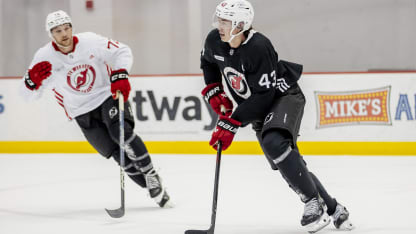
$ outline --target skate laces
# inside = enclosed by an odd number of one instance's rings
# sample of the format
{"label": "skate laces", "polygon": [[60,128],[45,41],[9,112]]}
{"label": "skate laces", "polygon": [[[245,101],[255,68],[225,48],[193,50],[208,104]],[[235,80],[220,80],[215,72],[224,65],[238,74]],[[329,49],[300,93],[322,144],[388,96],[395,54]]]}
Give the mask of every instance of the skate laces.
{"label": "skate laces", "polygon": [[337,204],[334,214],[331,216],[335,219],[333,220],[337,220],[339,219],[341,215],[345,213],[345,209],[344,206],[343,206],[339,204]]}
{"label": "skate laces", "polygon": [[317,198],[313,198],[305,204],[304,211],[304,216],[317,215],[319,215],[320,204]]}
{"label": "skate laces", "polygon": [[157,172],[153,169],[147,173],[146,174],[145,176],[148,189],[150,190],[151,189],[160,188],[161,186],[161,185]]}

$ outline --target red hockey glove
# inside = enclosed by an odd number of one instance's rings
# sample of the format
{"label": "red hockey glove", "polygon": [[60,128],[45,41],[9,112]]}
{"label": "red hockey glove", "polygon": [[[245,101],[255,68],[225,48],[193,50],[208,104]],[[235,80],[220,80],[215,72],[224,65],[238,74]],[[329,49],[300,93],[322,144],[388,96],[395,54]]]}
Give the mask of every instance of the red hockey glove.
{"label": "red hockey glove", "polygon": [[51,75],[52,65],[47,61],[43,61],[36,64],[31,68],[33,69],[29,69],[25,75],[25,84],[28,89],[33,90],[38,90],[41,85],[43,80],[47,78]]}
{"label": "red hockey glove", "polygon": [[226,116],[220,116],[218,121],[217,124],[216,128],[213,133],[211,139],[209,143],[213,148],[217,150],[218,142],[219,141],[223,142],[222,143],[222,150],[226,150],[231,144],[234,136],[238,129],[241,125],[241,122],[238,121]]}
{"label": "red hockey glove", "polygon": [[[233,108],[233,104],[223,90],[222,85],[221,83],[214,83],[208,85],[202,90],[202,94],[207,102],[209,103],[215,112],[219,115],[221,115],[230,116],[232,112]],[[225,109],[225,113],[222,113],[221,107],[222,105]]]}
{"label": "red hockey glove", "polygon": [[129,84],[128,77],[128,73],[125,69],[121,69],[112,72],[110,77],[111,85],[111,91],[113,99],[117,99],[117,91],[119,91],[123,94],[125,103],[128,99],[129,93],[131,89],[130,82]]}

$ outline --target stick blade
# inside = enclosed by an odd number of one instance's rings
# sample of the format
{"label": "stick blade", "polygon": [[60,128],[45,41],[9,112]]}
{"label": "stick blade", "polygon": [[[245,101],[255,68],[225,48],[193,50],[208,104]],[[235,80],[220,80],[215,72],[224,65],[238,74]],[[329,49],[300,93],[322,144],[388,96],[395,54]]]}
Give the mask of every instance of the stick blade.
{"label": "stick blade", "polygon": [[105,209],[109,215],[113,218],[120,218],[124,216],[125,212],[124,208],[122,206],[121,208],[113,210]]}
{"label": "stick blade", "polygon": [[212,233],[208,231],[210,230],[187,230],[186,229],[185,234],[209,234]]}

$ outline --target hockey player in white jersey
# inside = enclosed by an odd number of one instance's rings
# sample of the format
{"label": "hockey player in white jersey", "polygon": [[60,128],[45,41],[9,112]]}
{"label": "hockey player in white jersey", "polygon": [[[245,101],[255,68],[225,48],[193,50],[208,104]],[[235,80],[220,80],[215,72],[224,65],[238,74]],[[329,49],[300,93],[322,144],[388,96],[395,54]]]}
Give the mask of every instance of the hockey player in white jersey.
{"label": "hockey player in white jersey", "polygon": [[72,21],[68,14],[60,10],[48,15],[46,19],[46,30],[52,40],[37,51],[23,79],[21,90],[27,99],[34,99],[39,98],[45,89],[52,89],[58,103],[62,107],[69,119],[75,119],[89,143],[103,156],[107,158],[113,157],[120,164],[120,157],[118,141],[119,137],[119,118],[118,111],[117,90],[124,95],[126,113],[125,114],[125,153],[126,157],[124,169],[127,175],[140,186],[148,189],[150,195],[160,207],[171,207],[170,197],[162,185],[160,177],[153,167],[149,154],[141,138],[133,132],[135,122],[128,99],[130,88],[128,73],[132,66],[133,58],[130,48],[122,43],[106,38],[91,32],[72,34]]}

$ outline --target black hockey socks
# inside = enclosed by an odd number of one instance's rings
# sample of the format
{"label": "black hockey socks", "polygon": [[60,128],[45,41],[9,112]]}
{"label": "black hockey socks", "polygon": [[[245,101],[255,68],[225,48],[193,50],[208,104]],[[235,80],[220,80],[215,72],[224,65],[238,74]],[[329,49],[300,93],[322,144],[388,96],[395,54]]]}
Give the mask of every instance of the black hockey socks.
{"label": "black hockey socks", "polygon": [[153,167],[153,166],[148,152],[141,138],[138,136],[134,134],[132,139],[130,139],[126,141],[125,150],[128,157],[133,163],[133,165],[143,173],[145,174],[154,168]]}
{"label": "black hockey socks", "polygon": [[302,201],[306,202],[313,198],[318,197],[318,191],[316,186],[308,170],[303,162],[302,163],[301,157],[297,151],[291,150],[286,158],[281,162],[277,164],[278,169],[289,185],[296,193],[298,193]]}
{"label": "black hockey socks", "polygon": [[148,187],[146,185],[146,181],[143,174],[135,175],[130,175],[127,173],[130,178],[137,184],[143,188],[144,188]]}
{"label": "black hockey socks", "polygon": [[[135,182],[139,185],[144,188],[146,187],[146,181],[144,175],[153,169],[153,165],[151,159],[147,150],[143,142],[140,137],[134,134],[132,138],[127,140],[125,146],[125,164],[124,169],[127,175]],[[113,158],[120,164],[120,156],[118,148],[113,154]]]}
{"label": "black hockey socks", "polygon": [[270,163],[279,170],[283,177],[288,183],[291,188],[300,196],[302,201],[306,202],[313,198],[318,196],[318,191],[314,182],[298,151],[292,149],[292,138],[286,132],[277,130],[270,130],[264,134],[261,143],[263,149]]}
{"label": "black hockey socks", "polygon": [[[125,167],[125,171],[128,176],[137,184],[143,188],[146,188],[146,181],[143,173],[133,166],[133,165],[130,160],[130,164]],[[128,167],[130,168],[127,168]]]}
{"label": "black hockey socks", "polygon": [[310,173],[310,174],[317,188],[320,195],[324,201],[328,209],[327,210],[328,215],[332,215],[335,212],[337,204],[337,201],[328,194],[326,190],[321,183],[317,177],[311,172]]}
{"label": "black hockey socks", "polygon": [[[143,174],[140,170],[136,168],[130,159],[126,157],[125,160],[125,165],[123,168],[125,172],[135,183],[144,188],[146,188],[146,182]],[[120,166],[120,154],[118,148],[113,154],[113,158]]]}
{"label": "black hockey socks", "polygon": [[[145,145],[140,137],[135,134],[133,130],[133,126],[127,121],[125,123],[125,151],[126,155],[132,162],[134,166],[142,172],[145,173],[149,172],[153,167],[151,160]],[[118,139],[119,133],[118,124],[112,124],[109,130],[111,136],[114,142],[119,143]]]}

